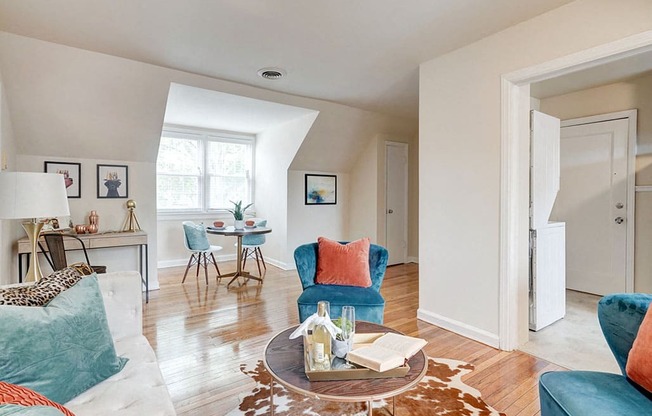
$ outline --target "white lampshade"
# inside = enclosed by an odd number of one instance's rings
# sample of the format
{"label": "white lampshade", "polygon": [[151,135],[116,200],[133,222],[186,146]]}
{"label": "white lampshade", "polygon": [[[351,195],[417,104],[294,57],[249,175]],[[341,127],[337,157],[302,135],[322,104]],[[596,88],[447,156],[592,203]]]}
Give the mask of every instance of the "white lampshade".
{"label": "white lampshade", "polygon": [[0,173],[0,219],[31,219],[64,216],[70,215],[66,189],[63,175],[55,173],[11,172]]}

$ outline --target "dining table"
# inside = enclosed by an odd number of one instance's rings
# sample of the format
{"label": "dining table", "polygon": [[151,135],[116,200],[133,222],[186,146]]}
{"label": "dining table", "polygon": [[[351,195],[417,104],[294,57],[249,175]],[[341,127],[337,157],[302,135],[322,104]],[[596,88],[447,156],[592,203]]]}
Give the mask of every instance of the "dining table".
{"label": "dining table", "polygon": [[228,236],[233,236],[237,237],[237,261],[236,270],[233,272],[219,275],[220,278],[227,277],[233,277],[226,286],[228,287],[240,277],[247,279],[252,279],[263,283],[264,275],[260,276],[256,276],[242,269],[242,240],[243,236],[248,235],[266,234],[271,232],[272,228],[259,226],[247,227],[247,226],[243,229],[237,229],[233,226],[220,227],[220,228],[208,226],[205,231],[209,234]]}

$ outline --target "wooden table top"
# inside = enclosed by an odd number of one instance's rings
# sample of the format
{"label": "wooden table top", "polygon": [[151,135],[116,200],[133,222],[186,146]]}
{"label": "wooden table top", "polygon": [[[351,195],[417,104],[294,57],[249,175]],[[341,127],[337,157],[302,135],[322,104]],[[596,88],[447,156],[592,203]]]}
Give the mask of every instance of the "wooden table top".
{"label": "wooden table top", "polygon": [[213,227],[207,227],[206,232],[210,234],[229,236],[241,236],[255,234],[261,234],[270,233],[273,229],[266,227],[262,227],[246,228],[241,230],[237,230],[232,226],[227,226],[222,229],[218,229]]}
{"label": "wooden table top", "polygon": [[[289,389],[304,395],[325,400],[345,402],[358,402],[393,397],[411,388],[421,380],[427,371],[427,358],[422,349],[408,361],[410,369],[406,377],[375,379],[324,381],[309,381],[305,373],[303,341],[301,337],[289,340],[289,336],[298,326],[294,326],[283,331],[274,336],[267,345],[264,352],[264,365],[275,380]],[[399,332],[382,325],[361,321],[356,321],[356,333]]]}

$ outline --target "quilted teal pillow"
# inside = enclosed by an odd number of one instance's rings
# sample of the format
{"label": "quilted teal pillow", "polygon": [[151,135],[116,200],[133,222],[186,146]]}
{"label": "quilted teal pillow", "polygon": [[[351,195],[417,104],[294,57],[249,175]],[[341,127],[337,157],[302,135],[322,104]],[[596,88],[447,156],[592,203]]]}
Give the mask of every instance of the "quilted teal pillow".
{"label": "quilted teal pillow", "polygon": [[192,250],[207,250],[211,247],[203,224],[196,224],[187,220],[186,222],[183,222],[183,226],[186,239],[188,243],[188,247]]}
{"label": "quilted teal pillow", "polygon": [[110,334],[103,301],[97,280],[97,276],[93,274],[82,279],[71,288],[59,294],[45,307],[0,306],[0,377],[3,381],[27,387],[58,403],[65,403],[86,390],[122,370],[128,359],[116,356],[112,338]]}

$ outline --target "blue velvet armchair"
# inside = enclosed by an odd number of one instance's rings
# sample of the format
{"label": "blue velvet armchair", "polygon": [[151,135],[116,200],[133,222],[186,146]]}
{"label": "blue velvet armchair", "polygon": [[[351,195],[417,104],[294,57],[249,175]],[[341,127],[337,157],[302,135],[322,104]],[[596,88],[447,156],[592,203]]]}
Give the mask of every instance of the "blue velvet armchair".
{"label": "blue velvet armchair", "polygon": [[540,378],[539,389],[542,416],[571,415],[609,416],[622,415],[652,415],[652,396],[632,383],[625,375],[625,371],[628,355],[639,328],[652,299],[652,295],[638,294],[613,294],[601,299],[598,306],[598,315],[603,334],[616,359],[623,375],[588,371],[569,371],[544,373]]}
{"label": "blue velvet armchair", "polygon": [[328,285],[315,283],[318,253],[318,243],[300,245],[294,252],[294,257],[298,272],[303,288],[303,292],[297,300],[300,321],[302,322],[317,311],[317,302],[323,300],[330,301],[331,318],[335,319],[340,316],[342,306],[350,305],[355,307],[356,319],[382,324],[383,320],[385,301],[379,291],[384,277],[388,259],[388,253],[385,248],[374,244],[370,245],[369,262],[372,285],[368,288],[350,286]]}

